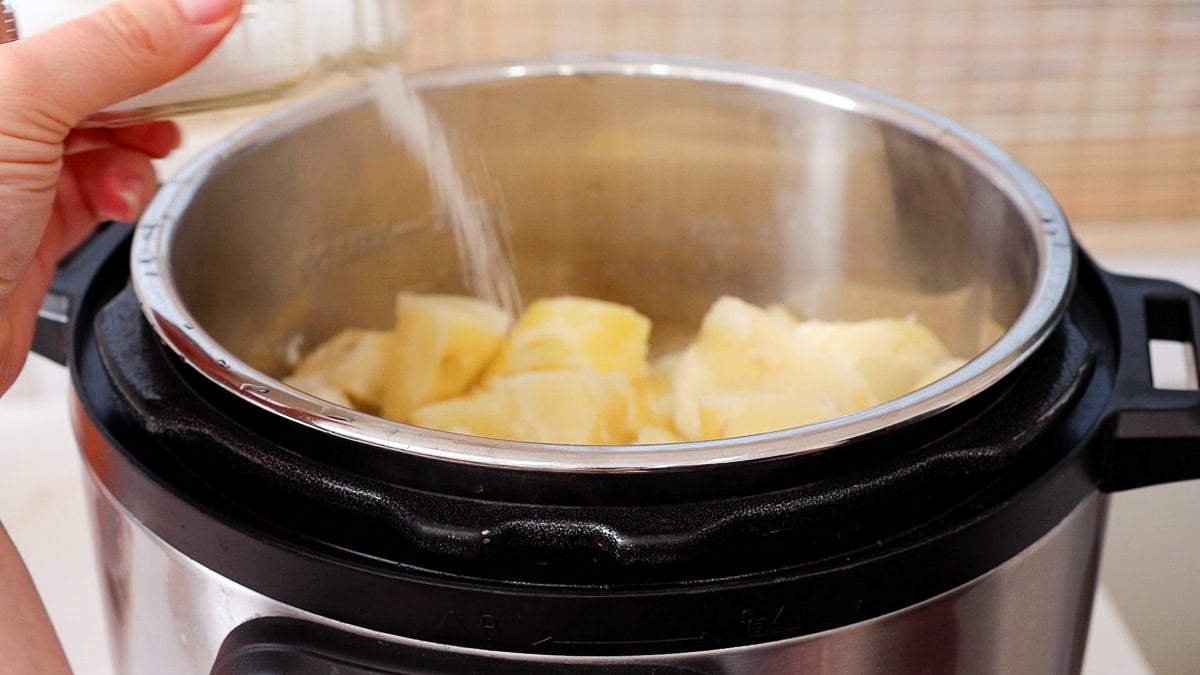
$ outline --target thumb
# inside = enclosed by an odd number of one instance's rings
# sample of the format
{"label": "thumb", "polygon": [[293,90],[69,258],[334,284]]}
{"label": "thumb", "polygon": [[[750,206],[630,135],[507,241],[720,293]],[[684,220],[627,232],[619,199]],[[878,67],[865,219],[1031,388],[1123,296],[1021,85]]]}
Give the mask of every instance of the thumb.
{"label": "thumb", "polygon": [[216,46],[237,20],[242,0],[117,0],[90,14],[7,46],[20,68],[10,68],[4,84],[9,88],[9,101],[14,91],[43,117],[41,127],[58,126],[63,134],[88,116],[165,83],[197,65]]}

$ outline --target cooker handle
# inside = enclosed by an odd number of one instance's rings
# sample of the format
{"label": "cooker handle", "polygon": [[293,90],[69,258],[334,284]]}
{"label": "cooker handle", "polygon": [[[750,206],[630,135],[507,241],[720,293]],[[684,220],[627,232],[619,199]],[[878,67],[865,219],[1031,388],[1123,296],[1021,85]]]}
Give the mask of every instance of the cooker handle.
{"label": "cooker handle", "polygon": [[[1110,416],[1114,431],[1103,458],[1100,487],[1107,491],[1116,491],[1169,482],[1200,478],[1200,392],[1194,388],[1200,356],[1200,294],[1174,282],[1107,274],[1106,279],[1116,312],[1119,335],[1118,360]],[[1167,340],[1190,344],[1188,374],[1194,389],[1168,390],[1156,388],[1152,379],[1149,340]]]}
{"label": "cooker handle", "polygon": [[54,278],[39,310],[33,345],[33,351],[61,365],[67,365],[74,327],[78,311],[95,278],[102,268],[127,244],[134,226],[130,224],[109,222],[104,224],[86,240],[65,257],[60,263]]}

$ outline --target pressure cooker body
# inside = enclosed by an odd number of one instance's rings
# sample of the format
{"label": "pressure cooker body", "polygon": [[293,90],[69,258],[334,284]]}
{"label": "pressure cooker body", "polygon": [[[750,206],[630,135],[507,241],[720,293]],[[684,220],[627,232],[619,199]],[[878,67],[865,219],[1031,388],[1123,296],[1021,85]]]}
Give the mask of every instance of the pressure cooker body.
{"label": "pressure cooker body", "polygon": [[[1071,672],[1080,669],[1108,491],[1200,476],[1196,392],[1163,392],[1150,384],[1147,342],[1159,338],[1195,342],[1200,313],[1195,293],[1169,283],[1109,276],[1078,250],[1046,191],[994,147],[937,117],[852,87],[794,74],[644,56],[456,69],[425,78],[462,121],[512,107],[522,84],[547,87],[571,119],[549,125],[500,180],[566,167],[544,159],[616,107],[629,114],[659,85],[688,93],[693,117],[681,122],[648,110],[584,139],[579,155],[595,166],[569,171],[598,193],[583,204],[621,207],[611,227],[549,226],[542,217],[523,240],[519,218],[553,197],[512,189],[515,249],[527,251],[524,284],[550,292],[605,290],[618,299],[645,298],[652,318],[691,322],[710,293],[735,292],[766,301],[786,294],[821,317],[876,311],[890,284],[889,306],[929,315],[973,364],[937,387],[852,420],[729,441],[626,452],[489,442],[395,425],[317,402],[277,384],[279,347],[290,333],[316,337],[371,316],[386,323],[386,297],[405,284],[453,288],[452,253],[436,223],[403,210],[429,210],[418,186],[400,187],[400,211],[383,213],[334,179],[359,161],[365,194],[378,194],[399,169],[350,141],[370,116],[353,90],[266,120],[200,160],[165,189],[136,231],[112,226],[63,268],[55,288],[66,329],[41,331],[39,347],[67,361],[74,377],[76,434],[87,460],[118,659],[127,672],[523,672]],[[808,201],[748,209],[705,197],[723,175],[738,189],[765,198],[779,185],[798,185]],[[256,248],[307,267],[305,281],[238,264],[237,250]],[[698,172],[660,204],[638,179],[673,167]],[[726,130],[712,147],[656,141],[652,132],[673,127]],[[844,115],[892,119],[903,133],[851,137]],[[422,265],[363,265],[375,252],[412,247]],[[662,273],[632,275],[612,254],[645,251]],[[806,216],[804,226],[753,229],[776,208]],[[813,198],[820,187],[860,188],[871,200]],[[355,302],[325,302],[337,286],[357,288]],[[302,200],[270,209],[266,189]],[[616,183],[602,182],[624,160],[636,168]],[[282,163],[299,167],[292,177],[253,169]],[[793,104],[833,110],[800,118],[788,112]],[[554,266],[553,250],[570,253],[571,267]],[[823,213],[852,225],[807,223]],[[306,165],[306,157],[340,157],[331,165]],[[879,166],[921,166],[885,176]],[[289,214],[306,223],[286,237]],[[804,148],[799,160],[770,148]],[[832,161],[841,183],[821,177]]]}
{"label": "pressure cooker body", "polygon": [[[861,452],[858,469],[815,464],[802,456],[789,489],[762,483],[755,473],[729,474],[742,494],[657,492],[666,505],[595,491],[593,507],[526,504],[388,485],[370,468],[312,461],[328,445],[312,432],[268,425],[277,418],[197,377],[154,338],[122,276],[114,273],[89,285],[92,307],[84,307],[73,357],[76,430],[91,476],[90,488],[119,664],[128,672],[326,672],[331,662],[346,672],[406,672],[732,672],[1069,672],[1080,667],[1104,518],[1102,432],[1114,389],[1116,356],[1098,300],[1081,293],[1063,325],[988,405],[923,429],[929,439]],[[457,540],[473,526],[499,541],[475,549]],[[640,551],[603,550],[607,534]],[[120,250],[108,265],[110,273],[125,259]],[[421,526],[441,534],[423,541]]]}
{"label": "pressure cooker body", "polygon": [[[723,648],[727,632],[694,631],[695,619],[653,623],[630,638],[627,628],[610,626],[612,619],[593,613],[582,598],[574,612],[520,652],[502,651],[508,631],[521,631],[524,614],[510,612],[504,597],[455,597],[452,589],[433,599],[407,591],[386,594],[391,611],[427,624],[427,640],[373,630],[309,612],[238,583],[183,556],[122,509],[101,488],[93,487],[91,505],[101,533],[106,592],[112,603],[114,650],[122,672],[273,673],[748,673],[765,672],[918,673],[1077,672],[1080,667],[1095,583],[1106,498],[1094,495],[1028,549],[975,580],[913,606],[847,626],[791,638],[792,626],[809,610],[804,597],[768,590],[748,594],[730,617],[707,617],[712,624],[730,624],[737,643],[749,638],[758,642]],[[302,577],[278,570],[295,585],[314,585],[310,592],[328,590],[316,577]],[[616,649],[624,653],[585,655],[591,651]],[[253,556],[251,548],[239,546],[236,555]]]}

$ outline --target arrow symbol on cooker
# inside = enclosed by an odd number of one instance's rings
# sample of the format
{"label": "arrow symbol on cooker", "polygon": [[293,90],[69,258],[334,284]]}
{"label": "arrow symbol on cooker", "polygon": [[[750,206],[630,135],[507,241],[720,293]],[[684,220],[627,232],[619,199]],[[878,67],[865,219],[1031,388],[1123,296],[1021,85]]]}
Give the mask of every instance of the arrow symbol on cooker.
{"label": "arrow symbol on cooker", "polygon": [[469,637],[469,632],[455,611],[451,610],[445,616],[436,628],[434,634],[436,637],[450,641],[465,643]]}

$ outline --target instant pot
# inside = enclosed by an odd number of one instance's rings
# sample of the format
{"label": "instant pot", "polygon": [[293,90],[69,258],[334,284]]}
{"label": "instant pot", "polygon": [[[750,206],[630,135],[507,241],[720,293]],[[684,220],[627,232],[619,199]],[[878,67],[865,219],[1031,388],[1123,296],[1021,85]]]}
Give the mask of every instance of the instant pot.
{"label": "instant pot", "polygon": [[672,57],[625,55],[466,66],[412,78],[476,168],[485,167],[495,206],[505,214],[523,295],[581,294],[631,304],[653,319],[656,349],[689,337],[712,300],[727,293],[761,304],[781,301],[803,317],[833,320],[915,315],[969,363],[931,386],[859,413],[810,426],[721,441],[626,447],[560,446],[489,440],[412,427],[333,405],[282,384],[290,359],[344,327],[389,328],[397,290],[463,291],[454,242],[421,170],[382,130],[367,87],[351,87],[262,119],[218,144],[167,183],[137,226],[110,225],[64,264],[43,311],[37,349],[71,369],[75,431],[90,474],[89,488],[118,667],[128,673],[1066,673],[1080,670],[1109,492],[1200,476],[1200,392],[1156,390],[1150,377],[1148,341],[1197,342],[1200,302],[1193,291],[1167,282],[1114,276],[1098,268],[1076,244],[1053,197],[1015,161],[977,135],[939,116],[854,86],[792,72]]}

